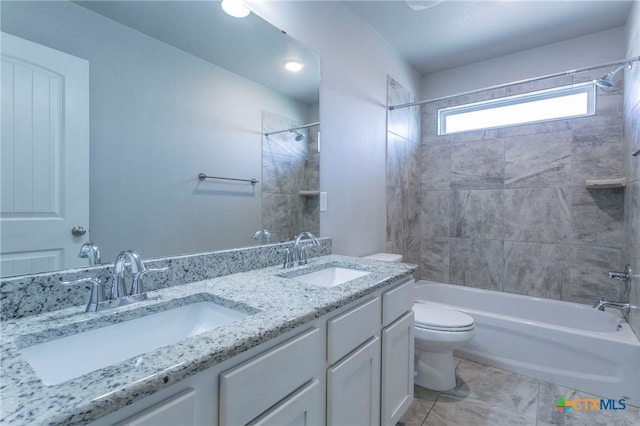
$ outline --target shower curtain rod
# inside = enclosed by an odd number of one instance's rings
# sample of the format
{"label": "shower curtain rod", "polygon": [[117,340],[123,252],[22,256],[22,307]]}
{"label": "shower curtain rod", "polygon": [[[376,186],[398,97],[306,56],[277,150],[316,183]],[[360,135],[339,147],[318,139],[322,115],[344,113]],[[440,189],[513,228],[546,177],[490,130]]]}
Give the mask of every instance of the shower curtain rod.
{"label": "shower curtain rod", "polygon": [[302,129],[315,126],[320,124],[320,122],[315,122],[313,123],[312,123],[300,126],[282,130],[280,130],[272,132],[268,132],[264,133],[265,136],[269,136],[275,134],[287,132],[295,130]]}
{"label": "shower curtain rod", "polygon": [[520,84],[538,81],[540,80],[572,74],[612,66],[626,64],[631,64],[640,60],[640,56],[636,56],[631,58],[577,69],[531,78],[521,80],[482,88],[436,98],[413,102],[389,106],[387,109],[392,110],[414,106],[448,99],[456,97],[478,93],[489,90],[493,90]]}

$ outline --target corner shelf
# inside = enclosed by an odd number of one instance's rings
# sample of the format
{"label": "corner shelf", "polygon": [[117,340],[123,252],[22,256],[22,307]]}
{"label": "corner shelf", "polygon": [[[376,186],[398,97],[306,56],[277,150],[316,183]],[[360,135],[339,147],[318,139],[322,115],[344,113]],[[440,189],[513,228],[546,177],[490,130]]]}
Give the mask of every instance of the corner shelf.
{"label": "corner shelf", "polygon": [[626,186],[626,179],[623,177],[621,178],[603,179],[585,180],[585,186],[588,188],[622,188]]}

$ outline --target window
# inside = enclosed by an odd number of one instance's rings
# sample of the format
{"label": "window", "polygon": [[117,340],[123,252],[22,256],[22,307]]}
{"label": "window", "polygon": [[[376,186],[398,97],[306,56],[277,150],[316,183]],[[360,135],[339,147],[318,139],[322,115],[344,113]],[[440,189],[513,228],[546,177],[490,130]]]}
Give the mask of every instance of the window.
{"label": "window", "polygon": [[438,135],[444,135],[461,132],[508,126],[567,118],[581,117],[595,114],[595,85],[591,82],[567,86],[533,92],[441,109],[438,110]]}

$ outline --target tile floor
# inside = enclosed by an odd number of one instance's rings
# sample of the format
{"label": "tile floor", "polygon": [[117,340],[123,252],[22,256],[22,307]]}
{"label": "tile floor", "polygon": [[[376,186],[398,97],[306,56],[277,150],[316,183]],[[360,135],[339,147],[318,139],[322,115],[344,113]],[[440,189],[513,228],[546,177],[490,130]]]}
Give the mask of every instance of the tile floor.
{"label": "tile floor", "polygon": [[598,398],[591,395],[532,378],[462,359],[456,359],[457,387],[451,391],[439,392],[426,389],[416,386],[413,404],[397,425],[400,426],[477,426],[486,425],[497,426],[534,425],[538,426],[555,425],[592,425],[615,426],[621,425],[640,426],[640,408],[627,405],[625,410],[615,411],[608,410],[588,411],[571,410],[566,413],[555,408],[559,395],[568,401],[577,398]]}

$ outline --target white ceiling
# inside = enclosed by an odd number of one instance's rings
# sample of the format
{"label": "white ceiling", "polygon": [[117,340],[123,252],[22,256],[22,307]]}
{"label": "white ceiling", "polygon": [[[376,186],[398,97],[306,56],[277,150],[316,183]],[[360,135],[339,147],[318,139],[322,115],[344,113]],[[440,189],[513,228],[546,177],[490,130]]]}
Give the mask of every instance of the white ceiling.
{"label": "white ceiling", "polygon": [[[448,0],[437,2],[424,0],[424,3],[438,3],[433,6],[420,10],[415,10],[402,0],[389,1],[344,1],[352,10],[369,24],[423,74],[427,74],[505,55],[576,37],[625,25],[632,2],[625,0],[607,0],[603,1],[587,0],[576,1],[566,0],[501,0],[497,1],[479,0]],[[409,2],[415,7],[420,0]]]}
{"label": "white ceiling", "polygon": [[[317,104],[319,97],[320,60],[318,55],[253,13],[241,19],[231,17],[222,12],[219,0],[195,1],[74,1],[80,5],[149,36],[199,57],[205,60],[307,104]],[[283,63],[291,58],[306,64],[301,72],[293,74],[284,70]]]}

